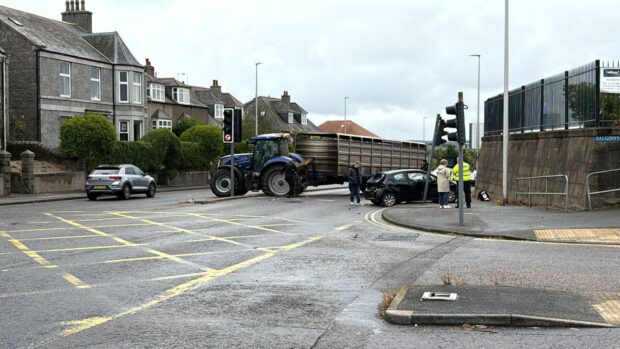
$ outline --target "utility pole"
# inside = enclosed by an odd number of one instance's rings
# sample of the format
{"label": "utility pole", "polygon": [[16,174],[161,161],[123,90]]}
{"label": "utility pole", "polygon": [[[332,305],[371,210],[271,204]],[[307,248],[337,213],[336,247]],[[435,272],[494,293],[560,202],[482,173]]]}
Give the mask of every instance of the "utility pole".
{"label": "utility pole", "polygon": [[347,134],[347,100],[351,97],[344,97],[344,133]]}
{"label": "utility pole", "polygon": [[504,205],[508,205],[508,158],[509,136],[509,0],[505,0],[505,31],[504,54],[504,84],[503,107],[503,184],[503,201]]}
{"label": "utility pole", "polygon": [[262,64],[261,62],[257,62],[256,64],[255,62],[255,135],[258,135],[258,66]]}

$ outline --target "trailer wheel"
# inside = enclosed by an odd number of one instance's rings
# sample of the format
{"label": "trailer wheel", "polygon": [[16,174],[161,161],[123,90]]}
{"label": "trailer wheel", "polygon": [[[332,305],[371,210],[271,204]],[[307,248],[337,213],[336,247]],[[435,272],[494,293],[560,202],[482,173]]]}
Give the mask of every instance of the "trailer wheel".
{"label": "trailer wheel", "polygon": [[290,189],[289,185],[286,181],[282,173],[283,166],[278,165],[267,169],[263,175],[262,180],[262,189],[264,193],[268,196],[285,196],[289,193]]}

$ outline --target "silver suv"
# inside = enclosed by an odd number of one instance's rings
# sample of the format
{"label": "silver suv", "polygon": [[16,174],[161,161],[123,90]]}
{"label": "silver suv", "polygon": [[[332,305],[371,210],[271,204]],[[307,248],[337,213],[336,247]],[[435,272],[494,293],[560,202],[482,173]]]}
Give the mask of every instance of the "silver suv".
{"label": "silver suv", "polygon": [[115,195],[120,199],[127,200],[135,193],[142,193],[151,198],[155,196],[156,192],[156,184],[154,178],[146,174],[137,167],[132,165],[124,164],[126,165],[102,165],[96,168],[87,178],[85,185],[85,189],[89,200],[95,200],[102,195]]}

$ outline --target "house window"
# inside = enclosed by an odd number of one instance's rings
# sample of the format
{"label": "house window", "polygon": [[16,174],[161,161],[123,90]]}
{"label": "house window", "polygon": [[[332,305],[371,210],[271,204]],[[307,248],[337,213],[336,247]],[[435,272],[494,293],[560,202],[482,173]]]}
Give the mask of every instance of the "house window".
{"label": "house window", "polygon": [[154,101],[165,102],[165,89],[163,85],[159,84],[152,83],[148,85],[147,93],[150,98]]}
{"label": "house window", "polygon": [[288,122],[289,124],[293,124],[294,122],[294,113],[289,112],[288,115]]}
{"label": "house window", "polygon": [[139,141],[142,137],[142,121],[134,121],[133,124],[133,140],[135,141]]}
{"label": "house window", "polygon": [[126,71],[120,71],[119,74],[119,102],[126,103],[130,102],[129,101],[128,80],[128,74],[130,74]]}
{"label": "house window", "polygon": [[97,101],[101,100],[100,77],[100,72],[101,74],[100,68],[91,67],[91,81],[90,85],[91,91],[91,100],[97,100]]}
{"label": "house window", "polygon": [[179,103],[181,104],[185,104],[189,105],[190,104],[190,100],[189,89],[183,88],[173,88],[173,99]]}
{"label": "house window", "polygon": [[133,73],[133,102],[136,104],[142,104],[142,74],[138,73]]}
{"label": "house window", "polygon": [[71,64],[67,62],[60,62],[60,97],[66,97],[71,98]]}
{"label": "house window", "polygon": [[301,117],[301,122],[303,125],[307,125],[307,114],[302,114]]}
{"label": "house window", "polygon": [[119,128],[119,137],[120,141],[128,141],[129,139],[129,122],[127,121],[120,121]]}
{"label": "house window", "polygon": [[224,119],[224,105],[220,104],[215,104],[215,115],[214,115],[216,119]]}

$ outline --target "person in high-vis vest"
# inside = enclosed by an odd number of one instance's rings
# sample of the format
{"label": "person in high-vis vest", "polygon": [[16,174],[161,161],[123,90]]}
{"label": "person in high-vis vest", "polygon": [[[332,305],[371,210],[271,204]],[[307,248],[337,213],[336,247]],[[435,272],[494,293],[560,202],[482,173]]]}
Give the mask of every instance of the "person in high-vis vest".
{"label": "person in high-vis vest", "polygon": [[[463,161],[463,185],[466,204],[466,208],[471,208],[471,173],[470,166],[467,162]],[[457,162],[452,170],[452,177],[451,179],[458,182],[459,178],[459,172],[458,157]],[[457,208],[458,206],[458,200],[457,202]]]}

